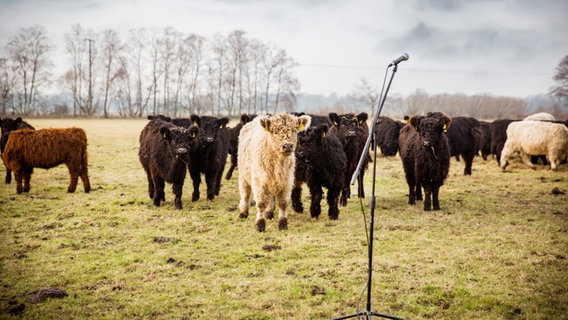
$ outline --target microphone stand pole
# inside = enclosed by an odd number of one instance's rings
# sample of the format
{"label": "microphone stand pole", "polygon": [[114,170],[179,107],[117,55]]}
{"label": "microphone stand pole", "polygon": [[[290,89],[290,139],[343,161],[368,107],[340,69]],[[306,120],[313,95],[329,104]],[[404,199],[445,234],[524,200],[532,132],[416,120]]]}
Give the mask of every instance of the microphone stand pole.
{"label": "microphone stand pole", "polygon": [[381,112],[393,79],[397,69],[397,65],[395,62],[389,82],[384,95],[379,101],[378,107],[370,129],[370,133],[367,139],[356,169],[350,182],[352,186],[362,172],[364,161],[368,154],[371,141],[373,141],[374,145],[373,177],[372,180],[372,192],[370,204],[370,228],[368,252],[368,268],[367,291],[367,301],[366,310],[351,314],[331,319],[336,320],[352,318],[362,316],[366,316],[366,319],[371,320],[373,316],[396,320],[401,320],[403,319],[393,316],[379,313],[371,311],[372,275],[373,240],[374,234],[374,216],[376,200],[375,192],[376,176],[377,152],[377,148],[376,143],[377,139],[376,134],[376,125]]}

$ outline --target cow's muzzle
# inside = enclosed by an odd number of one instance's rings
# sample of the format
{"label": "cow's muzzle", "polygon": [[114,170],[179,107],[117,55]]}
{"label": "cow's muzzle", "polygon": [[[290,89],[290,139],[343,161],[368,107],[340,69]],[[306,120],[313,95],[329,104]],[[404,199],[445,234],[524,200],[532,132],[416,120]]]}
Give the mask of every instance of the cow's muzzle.
{"label": "cow's muzzle", "polygon": [[294,150],[294,145],[290,143],[287,143],[282,145],[282,153],[286,155],[287,155],[291,154]]}

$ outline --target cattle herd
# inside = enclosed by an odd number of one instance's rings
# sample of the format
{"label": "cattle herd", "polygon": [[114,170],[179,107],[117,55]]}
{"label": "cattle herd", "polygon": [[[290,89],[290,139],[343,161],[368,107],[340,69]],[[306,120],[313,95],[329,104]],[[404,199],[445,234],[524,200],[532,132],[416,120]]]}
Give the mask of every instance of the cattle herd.
{"label": "cattle herd", "polygon": [[[243,114],[235,127],[228,127],[229,118],[192,115],[188,118],[172,118],[160,115],[150,116],[140,135],[139,160],[148,178],[148,195],[157,207],[165,198],[164,188],[166,182],[172,184],[175,209],[182,209],[183,186],[188,170],[193,183],[192,202],[200,199],[199,188],[202,174],[205,179],[208,201],[219,195],[224,168],[230,155],[230,164],[225,179],[231,179],[234,169],[238,167],[239,206],[240,218],[248,218],[251,192],[257,209],[255,226],[258,231],[265,231],[267,219],[273,219],[274,211],[278,209],[278,228],[284,231],[288,226],[286,211],[290,200],[294,211],[303,213],[302,186],[307,185],[310,195],[310,216],[317,219],[321,213],[322,188],[327,188],[328,219],[339,219],[339,206],[346,206],[351,195],[350,180],[362,155],[365,143],[369,135],[368,116],[366,112],[338,114],[333,112],[325,116],[300,113],[265,115]],[[549,113],[538,113],[519,120],[503,119],[487,122],[470,117],[451,117],[438,111],[425,114],[405,117],[405,123],[381,116],[374,127],[372,148],[379,148],[383,156],[400,155],[408,188],[408,203],[414,205],[417,200],[423,200],[424,210],[440,210],[439,191],[449,173],[450,157],[465,161],[464,175],[471,175],[473,158],[479,154],[485,159],[492,154],[503,171],[512,155],[518,153],[523,162],[532,169],[539,160],[553,171],[568,159],[568,121],[558,121]],[[20,118],[1,118],[0,152],[6,169],[5,184],[11,183],[11,173],[15,176],[17,193],[29,192],[31,175],[34,168],[50,168],[63,164],[67,165],[71,177],[67,192],[74,192],[80,176],[85,193],[91,190],[88,172],[87,136],[82,128],[36,129]],[[364,198],[363,171],[358,177],[357,196]],[[371,159],[369,154],[362,156],[365,169]]]}

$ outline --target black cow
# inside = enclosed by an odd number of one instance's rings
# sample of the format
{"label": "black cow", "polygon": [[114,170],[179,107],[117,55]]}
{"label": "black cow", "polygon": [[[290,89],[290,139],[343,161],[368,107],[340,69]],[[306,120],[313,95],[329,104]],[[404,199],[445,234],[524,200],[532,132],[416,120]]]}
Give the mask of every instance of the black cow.
{"label": "black cow", "polygon": [[449,140],[450,150],[450,155],[455,157],[458,161],[460,156],[461,155],[465,162],[464,175],[471,175],[472,171],[472,165],[473,159],[478,152],[483,139],[483,132],[479,122],[477,119],[470,117],[458,117],[452,117],[452,123],[451,127],[447,128],[447,135]]}
{"label": "black cow", "polygon": [[500,119],[493,121],[490,125],[491,152],[494,156],[495,154],[498,165],[500,160],[502,150],[505,144],[507,137],[506,131],[509,124],[515,121],[519,121],[520,120]]}
{"label": "black cow", "polygon": [[421,189],[423,186],[425,195],[424,206],[424,211],[436,210],[440,209],[438,196],[440,187],[441,187],[449,172],[450,158],[450,149],[447,136],[444,132],[450,125],[452,119],[445,115],[428,117],[414,116],[409,119],[409,123],[401,130],[399,138],[400,153],[409,189],[409,204],[414,205],[416,200],[422,200],[422,194]]}
{"label": "black cow", "polygon": [[256,117],[256,114],[241,114],[240,121],[236,126],[232,128],[228,128],[228,153],[230,156],[230,166],[227,172],[225,177],[227,180],[231,179],[233,171],[237,167],[238,159],[238,139],[241,128],[242,129],[243,125],[251,121]]}
{"label": "black cow", "polygon": [[213,200],[215,196],[219,195],[221,183],[222,174],[226,164],[228,153],[228,135],[227,124],[230,120],[226,117],[220,118],[209,116],[200,116],[193,114],[190,118],[193,124],[199,128],[198,147],[191,152],[191,165],[189,169],[193,184],[193,188],[192,201],[198,201],[200,196],[199,187],[201,180],[201,174],[205,174],[205,179],[207,186],[207,200]]}
{"label": "black cow", "polygon": [[399,121],[396,121],[390,118],[382,116],[378,118],[377,123],[375,127],[376,135],[377,139],[376,144],[380,148],[381,152],[384,156],[395,156],[398,151],[398,143],[399,133],[402,128],[405,124]]}
{"label": "black cow", "polygon": [[[330,129],[338,138],[342,145],[347,159],[346,177],[344,182],[344,186],[341,194],[340,203],[343,207],[347,205],[347,200],[350,196],[350,180],[356,169],[367,139],[369,133],[369,129],[367,124],[368,114],[364,112],[358,114],[348,113],[339,115],[336,113],[329,113],[329,118],[333,125]],[[363,175],[371,157],[367,154],[364,159],[363,168],[358,177],[358,196],[364,199]]]}
{"label": "black cow", "polygon": [[323,194],[322,186],[327,188],[328,217],[333,220],[337,220],[339,215],[338,202],[339,196],[344,186],[345,172],[347,164],[347,158],[343,150],[343,146],[333,132],[329,132],[329,126],[325,124],[315,127],[311,127],[298,133],[298,139],[297,148],[295,152],[296,160],[295,183],[292,193],[292,201],[293,207],[296,212],[303,212],[303,206],[301,200],[301,184],[306,181],[310,191],[311,199],[310,213],[312,218],[318,218],[321,212],[321,201]]}
{"label": "black cow", "polygon": [[176,209],[182,209],[181,197],[188,164],[190,163],[190,152],[197,147],[197,140],[198,128],[194,127],[187,129],[162,120],[151,120],[143,129],[140,136],[140,142],[139,159],[147,175],[149,197],[152,199],[155,206],[159,206],[161,201],[165,201],[165,197],[164,190],[165,182],[172,183],[172,190],[175,196],[174,202]]}
{"label": "black cow", "polygon": [[[0,154],[2,154],[5,146],[8,140],[9,135],[11,131],[22,129],[28,129],[35,130],[35,128],[26,122],[21,119],[23,118],[19,117],[15,119],[9,118],[0,118],[1,133],[0,140]],[[6,169],[6,174],[5,181],[6,185],[11,183],[12,175],[10,169]]]}
{"label": "black cow", "polygon": [[328,125],[330,127],[333,125],[328,116],[319,115],[313,114],[307,114],[303,112],[292,112],[291,114],[296,116],[298,117],[304,115],[308,115],[312,118],[310,126],[313,127],[317,127],[324,124]]}
{"label": "black cow", "polygon": [[481,129],[482,134],[482,138],[478,147],[479,150],[483,159],[486,160],[491,153],[491,142],[490,123],[485,121],[479,121]]}

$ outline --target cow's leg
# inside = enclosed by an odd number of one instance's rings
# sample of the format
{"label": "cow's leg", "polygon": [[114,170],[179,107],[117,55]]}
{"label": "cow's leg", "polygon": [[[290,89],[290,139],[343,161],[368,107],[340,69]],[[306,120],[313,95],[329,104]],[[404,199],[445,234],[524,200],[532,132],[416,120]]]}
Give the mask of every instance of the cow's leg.
{"label": "cow's leg", "polygon": [[74,193],[76,189],[77,184],[79,177],[80,168],[72,163],[67,163],[67,166],[69,171],[70,177],[70,181],[67,192],[70,193]]}
{"label": "cow's leg", "polygon": [[264,212],[270,207],[269,204],[270,200],[268,196],[265,194],[263,194],[259,196],[255,196],[255,200],[257,208],[257,211],[256,222],[255,222],[257,230],[260,232],[264,232],[266,227],[266,214],[268,213]]}
{"label": "cow's leg", "polygon": [[286,211],[287,206],[289,197],[290,197],[290,193],[288,192],[287,196],[282,193],[276,196],[274,200],[277,208],[278,208],[278,222],[279,230],[286,230],[288,229],[288,225]]}
{"label": "cow's leg", "polygon": [[415,204],[416,196],[415,192],[416,188],[416,183],[413,175],[407,173],[406,176],[406,180],[408,185],[409,191],[408,200],[408,204],[413,205]]}
{"label": "cow's leg", "polygon": [[226,174],[225,178],[226,180],[230,180],[232,176],[232,174],[237,165],[237,158],[235,155],[231,154],[230,161],[231,163],[229,168]]}
{"label": "cow's leg", "polygon": [[174,204],[175,204],[176,209],[181,210],[182,208],[182,199],[181,201],[182,195],[183,186],[184,182],[182,178],[181,182],[174,182],[172,185],[172,191],[175,196]]}
{"label": "cow's leg", "polygon": [[521,151],[520,154],[522,160],[524,164],[528,166],[532,169],[536,169],[536,168],[532,163],[530,157],[530,155],[526,154],[527,153]]}
{"label": "cow's leg", "polygon": [[464,171],[464,175],[471,175],[472,173],[472,164],[474,156],[473,154],[471,155],[466,155],[464,156],[465,166]]}
{"label": "cow's leg", "polygon": [[341,193],[340,203],[343,207],[347,206],[347,199],[348,199],[350,194],[350,190],[349,181],[346,181],[346,183],[343,187]]}
{"label": "cow's leg", "polygon": [[312,218],[318,218],[321,213],[321,201],[323,193],[323,191],[320,185],[309,184],[311,199],[310,213]]}
{"label": "cow's leg", "polygon": [[250,185],[240,179],[239,180],[239,192],[240,196],[239,209],[240,211],[239,218],[247,218],[249,213],[249,201],[251,190],[251,189]]}
{"label": "cow's leg", "polygon": [[148,194],[150,199],[153,199],[154,197],[155,189],[153,180],[151,175],[150,172],[147,172],[148,190]]}
{"label": "cow's leg", "polygon": [[361,172],[358,176],[358,197],[361,198],[365,198],[364,186],[363,181],[363,171],[361,171]]}
{"label": "cow's leg", "polygon": [[88,166],[86,154],[83,158],[82,166],[82,170],[80,172],[80,177],[82,181],[84,190],[85,193],[89,193],[91,191],[91,187],[90,182],[88,175]]}
{"label": "cow's leg", "polygon": [[294,211],[299,213],[303,212],[303,206],[301,197],[301,193],[302,191],[301,186],[295,185],[292,190],[291,198],[292,200],[292,204]]}
{"label": "cow's leg", "polygon": [[339,189],[333,187],[328,189],[327,196],[327,201],[329,208],[328,213],[329,219],[333,220],[337,220],[338,218],[339,212],[338,203],[339,193]]}
{"label": "cow's leg", "polygon": [[439,187],[434,187],[432,190],[432,198],[433,210],[440,210],[439,200],[438,197],[439,191]]}
{"label": "cow's leg", "polygon": [[417,181],[415,189],[415,194],[416,200],[421,201],[423,200],[422,191],[422,185],[419,181],[418,183]]}
{"label": "cow's leg", "polygon": [[209,200],[213,200],[215,196],[216,188],[216,176],[215,171],[207,171],[205,174],[205,178],[207,189],[207,199]]}
{"label": "cow's leg", "polygon": [[425,185],[424,190],[424,211],[430,211],[431,209],[431,200],[432,192],[431,187],[428,186],[427,188]]}
{"label": "cow's leg", "polygon": [[5,182],[6,184],[10,184],[12,179],[12,171],[10,169],[6,169],[6,173]]}
{"label": "cow's leg", "polygon": [[16,188],[17,194],[21,194],[23,191],[22,182],[23,176],[24,174],[22,170],[16,170],[15,169],[14,174],[16,181]]}
{"label": "cow's leg", "polygon": [[23,187],[23,192],[27,193],[28,192],[30,191],[30,184],[31,176],[33,172],[33,168],[29,169],[24,169],[23,174],[23,178],[24,182]]}
{"label": "cow's leg", "polygon": [[220,192],[221,185],[223,173],[226,162],[224,163],[223,163],[219,166],[217,172],[216,170],[215,189],[215,196],[219,196]]}
{"label": "cow's leg", "polygon": [[193,186],[192,201],[196,201],[199,200],[200,196],[199,192],[199,188],[201,181],[201,175],[199,170],[192,170],[194,169],[190,170],[190,174],[193,184]]}
{"label": "cow's leg", "polygon": [[160,201],[164,199],[165,199],[165,191],[164,193],[165,182],[164,180],[158,177],[154,176],[154,180],[153,178],[155,188],[153,202],[154,205],[158,207],[160,206]]}

